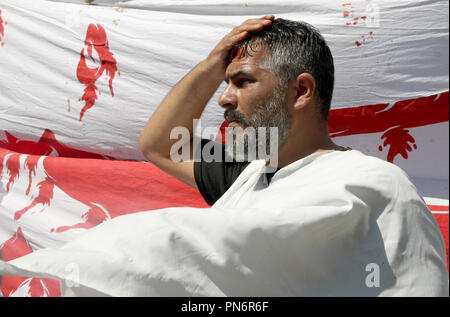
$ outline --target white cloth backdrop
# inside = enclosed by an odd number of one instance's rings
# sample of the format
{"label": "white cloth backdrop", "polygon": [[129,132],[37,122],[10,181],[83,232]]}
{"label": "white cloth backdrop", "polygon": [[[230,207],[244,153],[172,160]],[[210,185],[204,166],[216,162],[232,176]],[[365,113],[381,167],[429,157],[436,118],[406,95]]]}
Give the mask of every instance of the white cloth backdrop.
{"label": "white cloth backdrop", "polygon": [[[61,246],[98,224],[121,214],[175,206],[207,207],[198,193],[144,162],[137,143],[139,133],[168,90],[207,54],[228,31],[246,19],[267,14],[309,22],[320,30],[330,45],[335,60],[336,81],[330,117],[330,132],[336,142],[392,162],[405,170],[426,200],[441,226],[448,247],[448,199],[449,149],[448,110],[449,64],[448,1],[329,0],[307,1],[220,0],[182,1],[97,1],[85,6],[84,1],[0,0],[0,248],[3,260],[10,260],[44,247]],[[50,280],[9,277],[2,280],[2,295],[58,296],[60,291]],[[220,127],[223,121],[222,110],[216,105],[222,86],[211,100],[202,117],[202,127]]]}

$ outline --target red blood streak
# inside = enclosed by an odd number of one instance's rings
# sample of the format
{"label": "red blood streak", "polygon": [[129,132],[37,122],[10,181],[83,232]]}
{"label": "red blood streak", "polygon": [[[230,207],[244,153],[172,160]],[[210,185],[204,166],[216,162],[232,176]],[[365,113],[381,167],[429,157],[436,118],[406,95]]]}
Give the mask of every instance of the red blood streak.
{"label": "red blood streak", "polygon": [[348,17],[349,16],[349,12],[348,11],[344,11],[343,14],[344,17]]}
{"label": "red blood streak", "polygon": [[85,85],[84,93],[80,100],[85,101],[85,105],[81,111],[80,116],[80,120],[82,120],[84,113],[93,106],[98,98],[95,83],[104,71],[108,77],[109,75],[109,86],[112,97],[114,93],[112,85],[113,80],[117,71],[117,63],[111,51],[110,51],[106,33],[103,27],[99,24],[89,24],[87,32],[85,42],[84,42],[87,47],[87,52],[92,61],[95,61],[92,54],[94,49],[96,51],[99,57],[101,64],[99,67],[93,68],[89,68],[86,63],[85,51],[84,47],[81,51],[77,71],[77,77],[80,82]]}
{"label": "red blood streak", "polygon": [[355,43],[358,47],[362,45],[363,44],[358,41],[355,41]]}

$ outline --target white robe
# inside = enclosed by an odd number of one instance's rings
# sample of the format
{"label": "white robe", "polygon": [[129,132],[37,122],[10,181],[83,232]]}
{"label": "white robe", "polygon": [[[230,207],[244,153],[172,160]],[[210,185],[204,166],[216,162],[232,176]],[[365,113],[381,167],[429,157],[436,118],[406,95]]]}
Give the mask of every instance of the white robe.
{"label": "white robe", "polygon": [[438,225],[417,190],[402,170],[391,163],[352,150],[319,152],[294,162],[278,171],[272,179],[269,187],[263,172],[264,160],[253,161],[241,174],[231,187],[210,209],[190,208],[170,208],[120,216],[90,230],[77,239],[58,249],[43,249],[6,263],[0,261],[0,274],[21,275],[57,278],[62,281],[63,295],[166,296],[449,296],[445,246]]}

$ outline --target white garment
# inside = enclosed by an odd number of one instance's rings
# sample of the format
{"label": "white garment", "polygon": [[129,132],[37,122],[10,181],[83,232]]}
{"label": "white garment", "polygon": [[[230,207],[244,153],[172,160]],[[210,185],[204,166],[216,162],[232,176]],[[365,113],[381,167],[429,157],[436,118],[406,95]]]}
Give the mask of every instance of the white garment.
{"label": "white garment", "polygon": [[[253,161],[241,174],[231,187],[210,209],[190,208],[170,208],[121,216],[95,227],[79,238],[58,249],[43,249],[9,262],[0,262],[0,274],[23,275],[62,279],[65,295],[164,296],[424,296],[449,296],[444,242],[435,219],[404,172],[395,165],[353,150],[318,152],[292,163],[278,171],[273,177],[269,187],[263,173],[264,161]],[[68,288],[64,280],[70,278],[81,286]],[[74,266],[79,275],[74,275]]]}

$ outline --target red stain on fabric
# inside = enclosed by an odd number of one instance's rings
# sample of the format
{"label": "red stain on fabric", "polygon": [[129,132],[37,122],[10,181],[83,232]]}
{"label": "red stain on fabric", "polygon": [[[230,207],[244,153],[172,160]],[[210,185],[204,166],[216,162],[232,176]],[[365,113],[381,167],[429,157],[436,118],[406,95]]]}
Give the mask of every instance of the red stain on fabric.
{"label": "red stain on fabric", "polygon": [[383,146],[385,147],[389,146],[387,161],[393,162],[395,156],[399,154],[405,159],[409,158],[408,157],[408,152],[412,152],[412,148],[409,143],[416,145],[415,144],[415,139],[409,134],[409,130],[403,128],[399,126],[400,127],[395,127],[388,130],[381,136],[381,139],[385,139]]}
{"label": "red stain on fabric", "polygon": [[115,159],[112,157],[94,153],[73,148],[65,145],[57,140],[55,134],[47,128],[37,142],[26,140],[19,140],[18,138],[7,131],[4,131],[6,137],[5,141],[0,140],[0,148],[2,148],[23,154],[38,155],[42,155],[47,156],[53,153],[60,157],[88,158],[109,159]]}
{"label": "red stain on fabric", "polygon": [[32,201],[30,205],[20,210],[15,212],[14,217],[15,221],[19,220],[23,215],[31,209],[39,205],[40,209],[41,208],[40,212],[44,211],[44,208],[49,205],[51,200],[53,199],[53,195],[55,182],[52,178],[47,175],[45,179],[37,184],[37,186],[39,193]]}
{"label": "red stain on fabric", "polygon": [[0,45],[3,46],[4,46],[5,26],[6,28],[7,22],[3,20],[2,15],[2,11],[0,8]]}
{"label": "red stain on fabric", "polygon": [[[345,3],[343,4],[342,5],[344,10],[343,13],[343,17],[346,19],[345,24],[347,26],[355,26],[362,23],[362,21],[366,21],[367,20],[367,16],[366,15],[362,15],[358,16],[358,9],[357,11],[352,3]],[[361,35],[359,40],[355,40],[354,43],[356,47],[360,47],[365,44],[367,44],[371,41],[368,40],[374,40],[373,35],[373,31],[370,31],[367,35],[367,33]],[[369,5],[372,3],[368,0],[367,3]]]}
{"label": "red stain on fabric", "polygon": [[[76,74],[79,82],[85,85],[84,93],[80,100],[84,100],[85,104],[80,113],[80,119],[81,121],[86,111],[93,107],[98,98],[97,94],[98,90],[95,84],[98,79],[104,74],[109,78],[109,87],[111,95],[114,96],[114,92],[112,84],[117,70],[117,63],[110,49],[105,29],[99,24],[90,24],[88,27],[84,43],[86,47],[81,50],[80,55],[80,61],[79,61]],[[88,67],[86,60],[86,52],[92,62],[96,62],[93,56],[94,49],[100,59],[98,62],[101,64],[97,67],[93,68]]]}
{"label": "red stain on fabric", "polygon": [[8,193],[10,189],[10,187],[14,184],[15,180],[19,177],[20,161],[20,155],[18,154],[12,154],[8,159],[6,163],[6,167],[9,172],[9,178],[6,187],[6,193]]}

